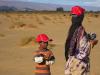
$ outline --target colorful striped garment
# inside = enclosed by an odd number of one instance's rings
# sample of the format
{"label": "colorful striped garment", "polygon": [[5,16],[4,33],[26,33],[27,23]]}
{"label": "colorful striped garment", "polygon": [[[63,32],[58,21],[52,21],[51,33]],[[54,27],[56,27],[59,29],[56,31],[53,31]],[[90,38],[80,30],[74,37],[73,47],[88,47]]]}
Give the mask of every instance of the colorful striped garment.
{"label": "colorful striped garment", "polygon": [[[51,75],[50,69],[50,65],[46,65],[46,61],[49,60],[47,61],[51,60],[55,60],[55,58],[52,52],[53,51],[47,50],[49,49],[45,49],[43,50],[39,50],[35,52],[35,58],[37,55],[41,55],[41,53],[44,57],[44,61],[41,63],[36,63],[36,67],[34,73],[35,71],[35,75]],[[52,58],[54,59],[51,59]]]}

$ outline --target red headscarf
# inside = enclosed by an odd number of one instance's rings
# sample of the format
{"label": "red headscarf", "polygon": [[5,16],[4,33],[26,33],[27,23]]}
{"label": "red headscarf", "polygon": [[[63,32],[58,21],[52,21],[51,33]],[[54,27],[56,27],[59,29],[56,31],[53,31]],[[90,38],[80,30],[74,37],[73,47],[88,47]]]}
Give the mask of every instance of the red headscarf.
{"label": "red headscarf", "polygon": [[79,16],[83,14],[84,14],[85,10],[85,9],[79,6],[73,6],[71,10],[71,14],[75,14],[75,15]]}
{"label": "red headscarf", "polygon": [[46,42],[50,41],[49,40],[48,36],[45,34],[39,34],[36,39],[37,42],[42,42],[40,41]]}

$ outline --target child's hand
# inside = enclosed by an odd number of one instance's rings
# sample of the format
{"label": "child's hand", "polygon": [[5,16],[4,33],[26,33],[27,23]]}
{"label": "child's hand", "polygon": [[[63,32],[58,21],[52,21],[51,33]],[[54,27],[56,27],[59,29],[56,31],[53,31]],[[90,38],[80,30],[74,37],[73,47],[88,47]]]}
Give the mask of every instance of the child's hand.
{"label": "child's hand", "polygon": [[54,60],[50,60],[52,61],[46,61],[46,65],[50,65],[54,64]]}

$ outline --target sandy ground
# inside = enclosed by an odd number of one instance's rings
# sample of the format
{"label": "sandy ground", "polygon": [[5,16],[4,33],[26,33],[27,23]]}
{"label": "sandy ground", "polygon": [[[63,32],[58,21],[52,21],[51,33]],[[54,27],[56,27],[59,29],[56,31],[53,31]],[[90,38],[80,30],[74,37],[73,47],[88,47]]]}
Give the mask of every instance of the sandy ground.
{"label": "sandy ground", "polygon": [[[0,75],[34,75],[33,71],[35,66],[34,62],[32,61],[33,57],[33,55],[32,53],[37,50],[38,46],[36,42],[35,44],[34,38],[40,33],[44,33],[49,35],[48,36],[54,40],[52,43],[53,44],[52,49],[53,52],[56,58],[56,60],[55,64],[51,66],[51,69],[52,75],[64,75],[64,67],[65,63],[64,54],[64,46],[67,35],[68,30],[71,24],[71,18],[68,13],[46,12],[41,12],[36,13],[0,13]],[[100,15],[91,14],[90,12],[90,14],[86,14],[84,20],[83,24],[87,31],[88,32],[95,32],[97,35],[97,39],[100,40]],[[90,57],[91,61],[90,60],[91,66],[91,71],[90,75],[100,75],[100,61],[99,56],[100,58],[100,53],[99,48],[100,50],[99,42],[98,45],[95,46],[94,49],[92,49]]]}

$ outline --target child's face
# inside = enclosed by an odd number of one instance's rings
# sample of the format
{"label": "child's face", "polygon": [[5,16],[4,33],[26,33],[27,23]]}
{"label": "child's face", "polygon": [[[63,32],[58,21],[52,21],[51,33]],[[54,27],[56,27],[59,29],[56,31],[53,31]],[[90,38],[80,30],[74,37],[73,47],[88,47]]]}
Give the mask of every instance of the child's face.
{"label": "child's face", "polygon": [[48,44],[48,42],[40,42],[39,45],[40,43],[40,47],[44,49],[47,48]]}

